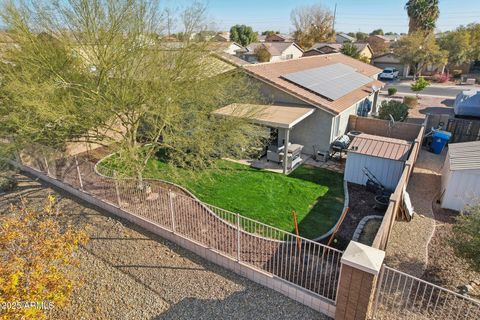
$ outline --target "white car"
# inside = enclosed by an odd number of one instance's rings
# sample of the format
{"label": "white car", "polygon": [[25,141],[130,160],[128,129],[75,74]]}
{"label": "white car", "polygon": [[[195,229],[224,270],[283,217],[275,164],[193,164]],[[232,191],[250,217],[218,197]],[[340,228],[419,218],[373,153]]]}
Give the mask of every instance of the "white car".
{"label": "white car", "polygon": [[392,80],[398,78],[399,72],[396,68],[385,68],[379,76],[379,79],[387,79]]}

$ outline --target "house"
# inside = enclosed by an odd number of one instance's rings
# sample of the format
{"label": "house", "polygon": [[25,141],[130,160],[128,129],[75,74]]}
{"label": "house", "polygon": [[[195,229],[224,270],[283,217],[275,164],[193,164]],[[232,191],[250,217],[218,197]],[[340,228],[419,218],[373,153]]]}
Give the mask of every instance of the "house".
{"label": "house", "polygon": [[239,44],[235,42],[227,41],[229,42],[211,42],[209,43],[209,47],[212,51],[217,52],[223,52],[232,55],[238,54],[236,53],[245,49],[245,48]]}
{"label": "house", "polygon": [[[336,53],[340,52],[343,44],[333,43],[315,43],[312,48],[304,52],[303,57],[317,55],[325,54]],[[360,57],[363,57],[366,61],[370,62],[373,56],[373,52],[371,48],[368,43],[352,43],[356,47],[360,54]]]}
{"label": "house", "polygon": [[265,42],[263,43],[257,42],[249,44],[243,51],[239,51],[237,55],[241,58],[251,63],[257,63],[258,61],[255,50],[261,47],[266,48],[271,55],[270,62],[275,62],[300,58],[303,54],[303,50],[296,44],[292,42]]}
{"label": "house", "polygon": [[[296,156],[300,152],[307,155],[312,155],[317,150],[329,151],[332,142],[345,133],[348,123],[349,116],[361,113],[366,114],[376,112],[379,88],[384,84],[376,79],[381,70],[373,66],[339,53],[333,53],[277,62],[246,65],[243,68],[250,77],[258,82],[262,95],[271,103],[263,106],[253,105],[245,105],[226,106],[216,111],[216,114],[236,116],[248,114],[254,114],[251,120],[269,128],[272,138],[272,143],[265,152],[268,160],[275,159],[283,164],[283,173],[288,173],[295,165]],[[287,145],[288,153],[283,151]]]}
{"label": "house", "polygon": [[341,44],[342,44],[346,42],[355,42],[356,40],[355,38],[348,35],[344,33],[338,33],[337,35],[336,33],[335,39],[336,43]]}
{"label": "house", "polygon": [[383,53],[389,50],[391,43],[392,43],[390,39],[385,36],[379,35],[372,35],[367,38],[366,42],[369,44],[373,51],[376,55]]}
{"label": "house", "polygon": [[442,170],[442,181],[441,185],[442,191],[441,204],[442,208],[445,208],[459,211],[463,210],[466,206],[478,204],[480,197],[480,141],[466,142],[449,144],[448,151]]}
{"label": "house", "polygon": [[229,42],[230,40],[230,32],[219,32],[221,33],[217,33],[212,39],[213,41],[224,42]]}
{"label": "house", "polygon": [[399,72],[399,76],[402,77],[406,77],[409,75],[410,69],[408,65],[404,64],[401,62],[399,57],[390,51],[389,53],[386,53],[373,57],[372,62],[372,64],[381,69],[390,68],[396,68]]}
{"label": "house", "polygon": [[269,34],[271,35],[266,35],[264,42],[293,42],[294,38],[292,35],[280,34]]}

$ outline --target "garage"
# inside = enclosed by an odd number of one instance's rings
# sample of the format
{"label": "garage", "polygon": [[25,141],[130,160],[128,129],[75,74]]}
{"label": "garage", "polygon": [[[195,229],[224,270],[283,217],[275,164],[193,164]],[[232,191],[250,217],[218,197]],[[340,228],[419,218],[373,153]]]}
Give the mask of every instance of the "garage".
{"label": "garage", "polygon": [[381,69],[390,68],[396,68],[399,72],[399,76],[402,77],[406,77],[408,74],[409,70],[408,66],[406,66],[402,63],[400,62],[399,58],[392,53],[385,53],[387,54],[380,55],[372,59],[372,64]]}
{"label": "garage", "polygon": [[403,170],[411,149],[411,142],[404,140],[378,136],[366,134],[362,133],[354,138],[348,148],[344,179],[349,182],[362,185],[366,185],[368,178],[367,174],[371,175],[387,189],[391,191],[395,189],[402,174]]}
{"label": "garage", "polygon": [[458,211],[462,210],[467,206],[479,203],[480,195],[480,140],[473,142],[468,142],[449,144],[448,152],[445,161],[442,172],[442,191],[441,204],[442,208],[450,209]]}

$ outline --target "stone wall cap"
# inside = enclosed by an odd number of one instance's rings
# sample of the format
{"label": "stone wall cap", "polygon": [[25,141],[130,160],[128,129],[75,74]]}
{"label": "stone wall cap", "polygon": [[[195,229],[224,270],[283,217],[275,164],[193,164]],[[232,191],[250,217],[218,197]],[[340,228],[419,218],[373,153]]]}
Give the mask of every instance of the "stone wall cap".
{"label": "stone wall cap", "polygon": [[359,243],[351,240],[341,259],[341,263],[361,270],[365,272],[370,273],[376,275],[379,273],[385,257],[385,252],[381,250]]}

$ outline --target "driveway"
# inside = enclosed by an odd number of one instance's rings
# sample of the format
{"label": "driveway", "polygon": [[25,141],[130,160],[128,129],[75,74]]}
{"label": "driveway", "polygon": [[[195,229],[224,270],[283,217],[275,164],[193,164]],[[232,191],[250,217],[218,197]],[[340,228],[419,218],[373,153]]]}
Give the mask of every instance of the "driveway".
{"label": "driveway", "polygon": [[75,200],[25,176],[19,176],[21,181],[18,189],[12,193],[0,195],[0,214],[6,211],[10,203],[18,202],[21,196],[33,205],[41,206],[48,193],[54,193],[59,201],[59,210],[65,214],[59,218],[62,222],[86,229],[90,238],[89,243],[77,251],[80,262],[78,273],[82,285],[76,288],[70,300],[65,306],[56,308],[49,315],[49,319],[318,319],[328,319],[327,317],[282,295],[217,266],[175,245],[124,220]]}
{"label": "driveway", "polygon": [[[432,84],[424,90],[421,94],[424,95],[455,98],[460,92],[476,88],[476,89],[480,89],[480,86],[447,86],[435,84]],[[393,87],[397,88],[399,94],[416,94],[410,88],[411,81],[403,81],[399,80],[389,81],[384,80],[385,86],[382,91],[387,92],[388,88]]]}

